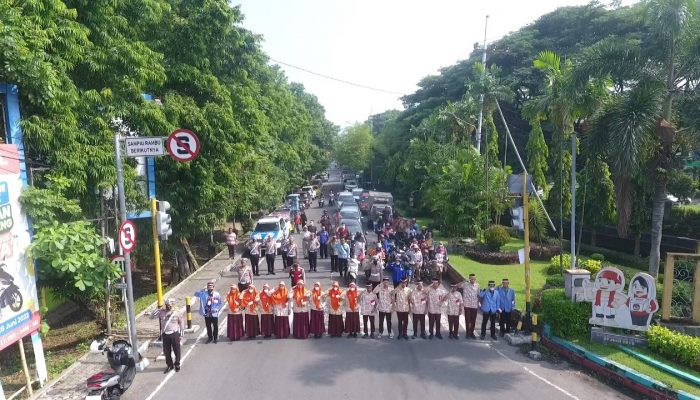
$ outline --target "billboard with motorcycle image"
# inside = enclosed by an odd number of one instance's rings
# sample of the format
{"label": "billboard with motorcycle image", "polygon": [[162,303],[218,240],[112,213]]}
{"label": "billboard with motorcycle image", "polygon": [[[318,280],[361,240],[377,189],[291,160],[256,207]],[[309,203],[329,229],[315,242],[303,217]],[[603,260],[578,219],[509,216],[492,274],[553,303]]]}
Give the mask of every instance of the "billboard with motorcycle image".
{"label": "billboard with motorcycle image", "polygon": [[10,144],[0,144],[0,351],[25,336],[37,331],[41,325],[39,307],[37,296],[36,277],[32,260],[26,257],[26,252],[31,240],[29,224],[26,216],[19,205],[19,197],[23,187],[23,181],[21,177],[19,152],[16,145]]}

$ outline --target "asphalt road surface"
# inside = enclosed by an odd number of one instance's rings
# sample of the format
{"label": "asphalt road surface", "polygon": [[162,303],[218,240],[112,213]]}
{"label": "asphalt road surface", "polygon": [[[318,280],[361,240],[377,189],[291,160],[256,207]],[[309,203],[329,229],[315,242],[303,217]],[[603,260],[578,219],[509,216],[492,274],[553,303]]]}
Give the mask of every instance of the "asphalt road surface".
{"label": "asphalt road surface", "polygon": [[[379,399],[538,399],[625,399],[629,397],[564,363],[554,364],[547,361],[532,361],[502,340],[496,341],[464,340],[464,320],[460,320],[460,341],[447,339],[447,322],[443,315],[444,340],[414,340],[346,338],[296,339],[261,339],[230,342],[225,338],[226,322],[225,311],[220,318],[220,340],[218,344],[205,344],[206,333],[201,329],[193,346],[183,346],[182,370],[164,375],[158,362],[146,371],[138,374],[133,386],[124,394],[123,399],[229,399],[244,396],[259,399],[343,399],[356,398]],[[331,277],[329,259],[319,260],[318,273],[308,272],[308,263],[304,259],[307,287],[320,280],[325,291],[333,279],[338,279],[337,273]],[[278,273],[274,276],[267,276],[265,263],[261,261],[261,276],[254,281],[259,289],[265,282],[274,287],[282,278],[288,284],[287,275]],[[315,222],[320,219],[321,211],[315,202],[306,215]],[[372,243],[377,238],[368,231],[368,242]],[[295,233],[294,237],[301,251],[301,238]],[[358,287],[362,287],[364,277],[362,271]],[[275,269],[282,270],[279,258]],[[398,322],[394,314],[394,333]],[[409,321],[409,337],[412,325]]]}

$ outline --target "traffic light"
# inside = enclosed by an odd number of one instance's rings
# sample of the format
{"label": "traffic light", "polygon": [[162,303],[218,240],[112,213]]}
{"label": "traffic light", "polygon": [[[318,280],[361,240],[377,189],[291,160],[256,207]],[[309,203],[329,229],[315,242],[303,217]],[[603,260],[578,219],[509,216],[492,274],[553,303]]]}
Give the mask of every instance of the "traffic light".
{"label": "traffic light", "polygon": [[166,212],[171,208],[169,202],[165,201],[158,201],[158,209],[157,213],[156,218],[157,233],[162,239],[167,240],[168,236],[172,235],[171,220],[171,216]]}
{"label": "traffic light", "polygon": [[512,219],[512,226],[520,230],[524,230],[523,209],[522,205],[519,207],[513,208],[511,209]]}

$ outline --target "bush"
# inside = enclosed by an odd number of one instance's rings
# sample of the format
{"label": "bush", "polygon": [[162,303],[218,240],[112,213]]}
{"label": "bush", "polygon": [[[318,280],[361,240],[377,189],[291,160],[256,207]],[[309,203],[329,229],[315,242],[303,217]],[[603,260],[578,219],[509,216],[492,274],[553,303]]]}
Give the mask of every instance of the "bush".
{"label": "bush", "polygon": [[487,249],[476,247],[471,247],[466,249],[465,250],[465,255],[470,258],[481,263],[502,265],[505,264],[518,264],[519,262],[518,254],[511,252],[498,252],[488,251]]}
{"label": "bush", "polygon": [[605,261],[605,258],[603,254],[598,253],[594,253],[589,256],[590,259],[600,261]]}
{"label": "bush", "polygon": [[[550,265],[547,267],[545,271],[547,275],[557,275],[564,271],[560,267],[559,256],[558,254],[551,257],[550,261]],[[570,255],[565,253],[562,256],[563,269],[565,270],[569,268],[571,261]]]}
{"label": "bush", "polygon": [[647,332],[647,336],[649,349],[667,358],[675,361],[697,370],[700,369],[698,362],[700,355],[700,338],[688,336],[661,326],[651,326]]}
{"label": "bush", "polygon": [[558,244],[549,244],[531,243],[530,248],[530,258],[534,260],[545,261],[549,260],[554,256],[559,254],[560,248]]}
{"label": "bush", "polygon": [[590,272],[592,277],[596,277],[594,276],[599,272],[602,267],[602,265],[601,261],[596,260],[592,259],[582,259],[579,264],[582,269],[586,269]]}
{"label": "bush", "polygon": [[562,288],[565,286],[564,277],[560,275],[554,275],[546,277],[545,284],[545,288]]}
{"label": "bush", "polygon": [[[617,251],[592,246],[582,243],[580,246],[581,254],[586,255],[591,255],[595,253],[602,255],[606,261],[612,263],[644,270],[648,270],[648,258],[639,257],[634,255]],[[569,241],[565,241],[564,247],[568,246]]]}
{"label": "bush", "polygon": [[505,226],[497,225],[491,225],[484,233],[484,240],[491,250],[497,251],[510,240],[510,236]]}
{"label": "bush", "polygon": [[553,335],[566,339],[586,338],[589,334],[589,320],[591,312],[591,307],[589,303],[574,303],[565,296],[564,289],[558,288],[543,290],[541,294],[541,308],[544,322],[550,325]]}
{"label": "bush", "polygon": [[677,206],[671,208],[669,217],[664,219],[664,226],[663,228],[664,234],[684,237],[695,238],[700,237],[700,209],[696,206],[689,206]]}

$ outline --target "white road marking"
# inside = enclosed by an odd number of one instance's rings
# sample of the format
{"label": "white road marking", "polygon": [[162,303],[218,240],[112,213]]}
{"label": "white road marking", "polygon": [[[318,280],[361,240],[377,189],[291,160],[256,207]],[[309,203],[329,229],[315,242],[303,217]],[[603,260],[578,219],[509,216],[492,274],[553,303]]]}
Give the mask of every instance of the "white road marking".
{"label": "white road marking", "polygon": [[[165,385],[176,372],[172,369],[153,391],[145,400],[152,400],[155,396]],[[181,358],[181,365],[183,365],[185,360],[187,359],[190,354],[200,342],[200,341],[207,333],[206,329],[203,329],[192,345],[187,351]],[[224,307],[222,307],[219,312],[219,319],[224,310]],[[219,327],[219,332],[221,332],[225,326],[225,325]]]}
{"label": "white road marking", "polygon": [[495,351],[502,357],[514,364],[520,367],[528,373],[553,388],[557,390],[565,395],[569,398],[575,400],[581,400],[576,396],[557,385],[551,382],[545,378],[539,375],[524,365],[512,359],[494,347],[490,344],[488,344],[488,347]]}

